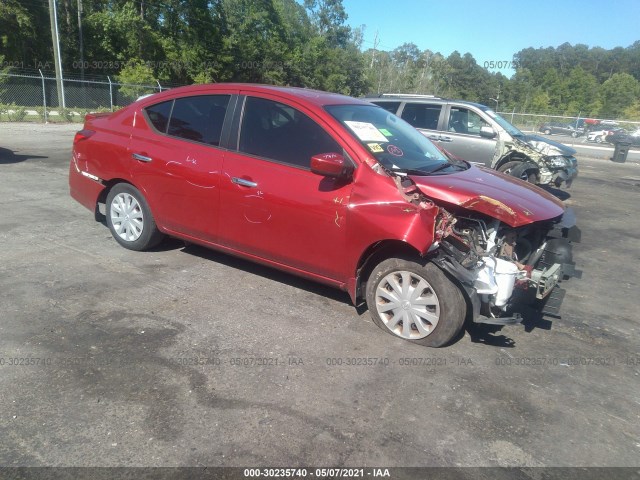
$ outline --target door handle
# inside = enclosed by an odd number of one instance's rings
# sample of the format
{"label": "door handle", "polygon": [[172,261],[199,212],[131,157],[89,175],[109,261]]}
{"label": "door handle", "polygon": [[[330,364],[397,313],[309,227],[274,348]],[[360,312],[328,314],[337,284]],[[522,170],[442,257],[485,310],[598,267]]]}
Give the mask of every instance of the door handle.
{"label": "door handle", "polygon": [[446,136],[441,136],[439,140],[443,142],[451,142],[454,140],[450,137]]}
{"label": "door handle", "polygon": [[259,185],[255,182],[236,177],[232,177],[231,179],[232,183],[243,186],[247,187],[251,187],[253,188],[258,186]]}
{"label": "door handle", "polygon": [[137,153],[133,153],[132,156],[133,159],[143,162],[148,163],[152,161],[152,158],[147,156],[142,155]]}
{"label": "door handle", "polygon": [[440,140],[440,136],[436,135],[428,135],[428,137],[426,137],[433,141],[438,141]]}

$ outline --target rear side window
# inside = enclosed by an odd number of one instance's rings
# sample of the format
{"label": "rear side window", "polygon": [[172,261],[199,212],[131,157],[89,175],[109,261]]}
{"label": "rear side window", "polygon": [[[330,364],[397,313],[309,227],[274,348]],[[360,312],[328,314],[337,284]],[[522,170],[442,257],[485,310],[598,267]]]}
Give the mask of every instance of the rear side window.
{"label": "rear side window", "polygon": [[165,102],[150,106],[145,109],[148,117],[151,122],[156,129],[164,134],[166,131],[173,102],[173,100]]}
{"label": "rear side window", "polygon": [[310,160],[313,155],[324,153],[341,153],[342,149],[336,141],[321,127],[306,115],[290,106],[269,100],[253,97],[247,97],[245,104],[239,144],[240,151],[295,166],[306,168],[310,168]]}
{"label": "rear side window", "polygon": [[206,96],[196,96],[179,98],[175,100],[167,132],[170,135],[215,146],[219,145],[227,107],[230,97],[229,95],[208,95]]}
{"label": "rear side window", "polygon": [[399,102],[371,102],[394,114],[396,114],[401,103],[401,102],[397,101]]}
{"label": "rear side window", "polygon": [[404,108],[401,117],[410,124],[416,128],[420,128],[433,130],[437,130],[440,113],[442,109],[442,105],[437,104],[407,103]]}

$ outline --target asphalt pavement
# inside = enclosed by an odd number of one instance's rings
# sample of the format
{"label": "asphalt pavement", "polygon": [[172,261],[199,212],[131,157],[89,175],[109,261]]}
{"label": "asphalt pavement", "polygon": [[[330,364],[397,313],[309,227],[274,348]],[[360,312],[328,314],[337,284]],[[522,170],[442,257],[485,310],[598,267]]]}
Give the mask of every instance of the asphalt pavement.
{"label": "asphalt pavement", "polygon": [[0,466],[640,466],[640,353],[638,263],[640,259],[640,165],[636,160],[621,164],[579,155],[580,175],[570,190],[554,191],[575,209],[583,236],[573,255],[584,276],[562,284],[567,291],[561,318],[528,318],[524,325],[511,327],[470,326],[454,344],[444,349],[428,349],[393,338],[375,326],[367,313],[355,310],[344,293],[218,253],[170,240],[151,252],[139,253],[120,248],[107,228],[68,196],[67,172],[74,125],[0,124],[0,433]]}

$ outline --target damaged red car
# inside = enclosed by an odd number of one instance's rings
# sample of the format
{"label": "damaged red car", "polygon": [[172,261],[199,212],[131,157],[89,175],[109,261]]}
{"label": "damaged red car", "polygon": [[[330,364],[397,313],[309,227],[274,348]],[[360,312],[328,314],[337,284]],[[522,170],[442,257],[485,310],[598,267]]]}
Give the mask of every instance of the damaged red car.
{"label": "damaged red car", "polygon": [[145,98],[115,113],[88,115],[83,129],[75,136],[69,175],[71,196],[100,217],[104,215],[115,240],[127,249],[142,250],[154,247],[167,235],[248,259],[346,290],[355,304],[366,303],[376,324],[392,335],[434,348],[449,343],[466,321],[505,325],[519,322],[525,304],[556,313],[563,295],[557,284],[575,273],[570,242],[580,240],[573,214],[560,201],[543,190],[512,177],[447,156],[410,125],[378,106],[345,96],[304,89],[238,84],[220,84],[179,88]]}

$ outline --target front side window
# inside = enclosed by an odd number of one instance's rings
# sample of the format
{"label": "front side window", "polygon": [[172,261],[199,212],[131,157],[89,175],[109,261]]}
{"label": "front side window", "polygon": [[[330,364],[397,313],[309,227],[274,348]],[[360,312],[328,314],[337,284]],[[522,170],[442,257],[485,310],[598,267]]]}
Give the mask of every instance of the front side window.
{"label": "front side window", "polygon": [[167,134],[185,139],[204,143],[215,146],[219,146],[223,124],[230,95],[205,95],[179,98],[175,100],[168,127]]}
{"label": "front side window", "polygon": [[481,127],[486,126],[490,125],[485,121],[476,113],[466,108],[458,107],[451,107],[448,126],[448,131],[479,136]]}
{"label": "front side window", "polygon": [[416,128],[435,130],[437,129],[442,105],[435,104],[413,103],[407,103],[405,106],[401,116],[406,121]]}
{"label": "front side window", "polygon": [[282,103],[255,97],[247,97],[245,104],[239,140],[239,150],[244,153],[270,159],[297,167],[309,168],[311,156],[323,153],[341,153],[342,149],[336,141],[321,127],[306,115],[296,109]]}

